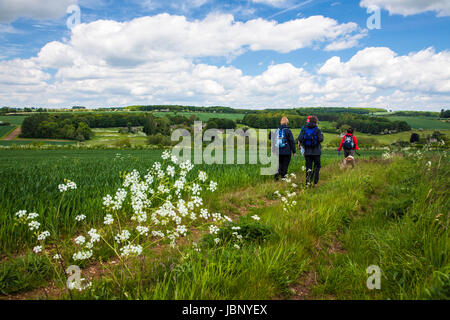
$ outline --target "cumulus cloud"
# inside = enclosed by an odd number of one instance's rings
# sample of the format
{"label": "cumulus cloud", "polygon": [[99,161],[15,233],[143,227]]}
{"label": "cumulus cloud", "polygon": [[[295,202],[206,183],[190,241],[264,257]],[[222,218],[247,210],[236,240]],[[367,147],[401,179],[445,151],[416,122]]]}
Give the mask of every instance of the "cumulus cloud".
{"label": "cumulus cloud", "polygon": [[361,0],[360,5],[367,8],[376,7],[382,8],[388,10],[390,14],[399,14],[405,16],[428,12],[432,11],[436,12],[438,16],[450,16],[450,1],[446,0],[380,0]]}
{"label": "cumulus cloud", "polygon": [[64,16],[69,5],[76,4],[78,0],[60,0],[56,1],[52,0],[0,0],[0,22],[11,22],[21,17],[41,20],[56,19]]}
{"label": "cumulus cloud", "polygon": [[[33,105],[50,107],[75,105],[96,106],[120,106],[132,104],[173,104],[224,105],[236,107],[256,107],[333,106],[414,106],[438,108],[450,101],[450,51],[437,52],[431,48],[407,55],[398,55],[388,48],[367,48],[359,51],[346,62],[337,56],[330,58],[315,71],[308,71],[291,63],[273,64],[259,75],[250,76],[234,66],[215,66],[197,62],[197,57],[237,55],[244,50],[275,50],[281,52],[288,52],[300,47],[315,45],[322,42],[338,46],[340,37],[345,41],[351,41],[350,35],[356,28],[350,24],[339,24],[331,19],[320,17],[296,20],[280,24],[259,19],[244,22],[235,22],[229,15],[218,15],[200,20],[188,21],[183,17],[164,14],[159,16],[136,19],[129,22],[101,21],[79,25],[72,30],[72,38],[65,42],[50,42],[42,48],[37,56],[30,59],[18,59],[0,62],[0,100],[3,104],[15,106]],[[299,24],[306,29],[294,34]],[[331,30],[331,34],[323,35],[322,30]],[[313,29],[322,22],[322,29]]]}
{"label": "cumulus cloud", "polygon": [[53,60],[57,67],[62,61],[73,60],[75,56],[82,56],[93,63],[103,63],[116,66],[135,66],[151,61],[156,61],[179,58],[218,57],[230,57],[238,55],[247,50],[271,50],[285,53],[302,48],[325,43],[344,41],[345,45],[331,47],[327,50],[346,48],[355,44],[366,34],[354,23],[339,24],[336,20],[320,16],[293,20],[283,23],[261,19],[256,19],[245,22],[236,22],[233,16],[228,14],[212,14],[201,20],[189,21],[183,16],[164,14],[139,18],[126,22],[120,22],[109,20],[100,20],[87,24],[81,24],[72,29],[72,36],[69,42],[64,44],[52,42],[48,44],[40,51],[39,58],[50,68]]}
{"label": "cumulus cloud", "polygon": [[407,91],[429,92],[436,93],[450,93],[450,51],[445,51],[437,53],[433,48],[429,48],[416,53],[412,53],[406,56],[399,56],[394,52],[388,48],[382,47],[376,48],[367,48],[360,51],[347,62],[341,62],[339,57],[333,57],[326,62],[319,71],[319,74],[331,76],[343,80],[357,78],[362,83],[379,88],[401,89]]}

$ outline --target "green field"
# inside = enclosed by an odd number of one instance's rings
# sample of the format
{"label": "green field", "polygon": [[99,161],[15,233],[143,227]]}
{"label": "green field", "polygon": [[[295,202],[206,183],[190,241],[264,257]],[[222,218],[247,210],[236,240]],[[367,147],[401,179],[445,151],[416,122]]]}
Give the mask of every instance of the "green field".
{"label": "green field", "polygon": [[5,141],[7,140],[0,141],[0,146],[11,146],[18,145],[16,146],[25,145],[35,144],[52,145],[72,145],[78,143],[74,141],[55,141],[38,139],[26,140],[17,139],[15,140],[11,140]]}
{"label": "green field", "polygon": [[450,122],[443,120],[439,120],[438,118],[422,117],[397,116],[388,116],[387,119],[394,121],[406,121],[410,125],[412,129],[437,130],[450,130]]}
{"label": "green field", "polygon": [[[200,119],[200,121],[206,122],[207,121],[211,118],[222,118],[234,120],[234,121],[243,119],[245,115],[243,114],[234,114],[221,113],[193,112],[177,112],[176,115],[189,117],[194,114],[195,115]],[[176,114],[173,112],[153,112],[153,114],[159,117],[169,116],[173,116]]]}
{"label": "green field", "polygon": [[25,118],[27,117],[23,115],[12,116],[10,115],[7,116],[0,116],[0,121],[4,122],[8,122],[13,125],[20,126]]}
{"label": "green field", "polygon": [[4,137],[5,136],[11,132],[11,131],[15,129],[15,127],[13,126],[0,126],[0,138]]}

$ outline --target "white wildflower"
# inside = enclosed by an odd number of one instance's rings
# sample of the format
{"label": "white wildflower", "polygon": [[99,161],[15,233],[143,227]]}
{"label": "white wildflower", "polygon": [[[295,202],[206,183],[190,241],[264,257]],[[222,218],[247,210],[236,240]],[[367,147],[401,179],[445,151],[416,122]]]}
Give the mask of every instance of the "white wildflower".
{"label": "white wildflower", "polygon": [[104,218],[104,224],[107,225],[112,225],[114,221],[113,216],[111,214],[107,214]]}
{"label": "white wildflower", "polygon": [[116,242],[120,243],[129,239],[131,235],[131,233],[127,230],[123,230],[123,231],[115,236],[115,238]]}
{"label": "white wildflower", "polygon": [[145,226],[137,226],[136,229],[139,234],[143,236],[147,236],[149,231],[149,228]]}
{"label": "white wildflower", "polygon": [[42,246],[35,246],[33,249],[33,251],[37,254],[41,252],[42,252]]}
{"label": "white wildflower", "polygon": [[45,231],[40,234],[39,235],[37,239],[40,241],[43,241],[50,236],[50,232],[49,231]]}
{"label": "white wildflower", "polygon": [[75,238],[75,240],[74,240],[77,245],[82,245],[84,244],[86,240],[84,236],[77,236],[79,237]]}
{"label": "white wildflower", "polygon": [[75,220],[79,222],[85,220],[86,218],[87,217],[83,214],[77,216],[76,215]]}
{"label": "white wildflower", "polygon": [[37,230],[39,229],[40,225],[40,223],[36,221],[32,221],[28,224],[30,231]]}
{"label": "white wildflower", "polygon": [[21,218],[25,217],[27,213],[27,211],[25,210],[22,210],[18,211],[15,215],[16,217]]}

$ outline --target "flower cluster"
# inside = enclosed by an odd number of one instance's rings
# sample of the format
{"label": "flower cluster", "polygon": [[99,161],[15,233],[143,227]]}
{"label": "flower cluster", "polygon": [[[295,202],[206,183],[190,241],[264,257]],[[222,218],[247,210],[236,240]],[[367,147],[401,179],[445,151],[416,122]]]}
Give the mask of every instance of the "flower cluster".
{"label": "flower cluster", "polygon": [[69,180],[65,179],[64,184],[60,184],[58,187],[59,191],[61,192],[65,192],[70,190],[74,190],[77,189],[77,185],[73,182]]}
{"label": "flower cluster", "polygon": [[298,187],[296,183],[292,182],[296,177],[297,176],[293,173],[292,173],[281,180],[286,183],[288,186],[287,190],[282,192],[278,191],[278,190],[274,192],[275,195],[280,199],[281,199],[283,207],[283,211],[287,212],[297,205],[297,201],[293,199],[297,196],[297,194],[294,190]]}
{"label": "flower cluster", "polygon": [[[203,205],[203,193],[209,191],[214,192],[217,188],[217,182],[208,179],[207,173],[199,170],[195,175],[191,174],[195,166],[189,161],[181,162],[170,151],[165,151],[162,155],[162,162],[155,162],[149,170],[143,174],[135,170],[123,175],[123,183],[114,195],[106,195],[103,199],[103,204],[106,211],[103,222],[105,228],[99,231],[103,239],[113,239],[113,243],[107,243],[122,257],[138,256],[142,254],[145,245],[162,241],[166,241],[174,248],[179,239],[188,235],[191,227],[206,228],[213,234],[218,234],[220,224],[231,219],[218,213],[210,213]],[[92,252],[84,250],[77,253],[76,258],[90,258]],[[93,246],[85,248],[90,250]]]}

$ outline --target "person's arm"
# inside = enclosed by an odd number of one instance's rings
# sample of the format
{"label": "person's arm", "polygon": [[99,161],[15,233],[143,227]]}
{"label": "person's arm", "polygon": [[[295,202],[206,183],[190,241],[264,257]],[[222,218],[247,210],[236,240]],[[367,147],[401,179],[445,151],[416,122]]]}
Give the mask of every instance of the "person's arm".
{"label": "person's arm", "polygon": [[291,130],[289,130],[289,142],[291,149],[291,150],[294,155],[296,154],[296,150],[295,141]]}
{"label": "person's arm", "polygon": [[358,141],[356,137],[354,136],[353,135],[353,140],[355,145],[355,149],[358,150],[360,150],[358,145]]}
{"label": "person's arm", "polygon": [[298,140],[298,148],[300,149],[302,145],[301,144],[301,140],[302,142],[304,132],[303,128],[302,128],[299,135]]}
{"label": "person's arm", "polygon": [[345,136],[344,136],[341,141],[340,146],[339,144],[338,151],[340,152],[342,150],[342,146],[345,139]]}
{"label": "person's arm", "polygon": [[318,142],[321,143],[324,141],[324,136],[321,130],[318,128]]}

